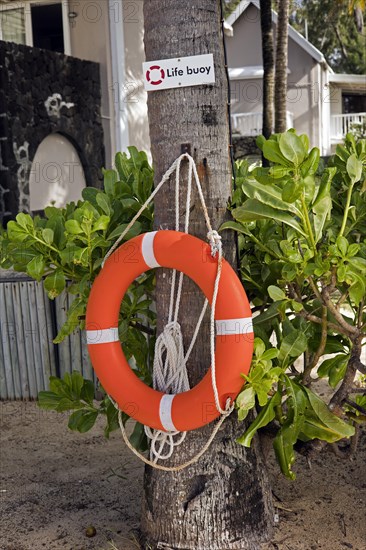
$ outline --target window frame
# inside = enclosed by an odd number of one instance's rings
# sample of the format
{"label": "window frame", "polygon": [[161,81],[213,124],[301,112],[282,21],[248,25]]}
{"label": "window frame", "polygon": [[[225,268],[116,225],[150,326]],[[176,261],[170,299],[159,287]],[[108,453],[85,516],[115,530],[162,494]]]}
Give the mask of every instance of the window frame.
{"label": "window frame", "polygon": [[33,47],[32,17],[31,10],[32,6],[38,6],[43,4],[47,5],[56,4],[61,4],[62,8],[62,20],[64,44],[64,55],[71,55],[71,45],[69,13],[69,4],[68,0],[25,0],[17,2],[0,3],[0,12],[11,10],[24,9],[25,33],[26,45]]}

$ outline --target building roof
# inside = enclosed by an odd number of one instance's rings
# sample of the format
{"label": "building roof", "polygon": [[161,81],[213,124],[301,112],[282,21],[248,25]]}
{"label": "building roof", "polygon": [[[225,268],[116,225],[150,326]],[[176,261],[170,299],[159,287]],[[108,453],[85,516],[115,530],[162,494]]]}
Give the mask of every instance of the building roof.
{"label": "building roof", "polygon": [[330,83],[350,85],[356,85],[362,88],[366,88],[366,76],[358,74],[348,74],[334,73],[329,75],[329,81]]}
{"label": "building roof", "polygon": [[[324,56],[320,51],[303,36],[290,25],[288,25],[288,33],[289,37],[307,52],[314,59],[319,63],[326,63]],[[251,3],[260,11],[260,7],[259,0],[241,0],[240,4],[238,5],[232,13],[227,19],[226,22],[232,27],[250,5]],[[277,21],[278,17],[276,12],[272,9],[272,19],[273,23],[277,25]],[[328,67],[331,72],[333,71]]]}
{"label": "building roof", "polygon": [[[241,80],[257,78],[263,78],[264,70],[262,65],[259,66],[251,66],[231,68],[228,69],[230,80]],[[290,68],[287,68],[287,74],[291,74]]]}

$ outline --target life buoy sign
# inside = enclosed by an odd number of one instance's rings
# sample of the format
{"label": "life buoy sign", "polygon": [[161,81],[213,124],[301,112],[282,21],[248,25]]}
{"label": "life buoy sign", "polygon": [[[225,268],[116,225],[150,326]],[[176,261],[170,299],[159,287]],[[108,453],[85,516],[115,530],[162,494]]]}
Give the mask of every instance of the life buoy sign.
{"label": "life buoy sign", "polygon": [[[86,314],[86,324],[88,349],[94,369],[104,389],[117,403],[119,408],[138,421],[152,428],[168,432],[193,430],[207,424],[219,416],[215,403],[210,369],[199,383],[190,390],[175,395],[162,393],[146,385],[132,370],[123,352],[118,335],[118,323],[121,302],[129,287],[136,278],[149,269],[160,267],[170,268],[183,272],[198,285],[211,303],[217,272],[217,257],[212,257],[210,245],[191,235],[175,231],[163,230],[139,235],[120,246],[108,259],[92,286]],[[242,284],[228,262],[223,260],[215,311],[216,334],[215,345],[216,382],[220,404],[224,410],[228,398],[233,401],[240,391],[244,382],[242,375],[249,372],[253,350],[253,330],[251,309]]]}
{"label": "life buoy sign", "polygon": [[[152,85],[158,85],[162,83],[165,77],[165,72],[163,68],[162,68],[158,65],[152,65],[146,72],[146,80]],[[160,79],[156,80],[152,80],[151,75],[152,70],[153,71],[159,71],[160,73]]]}

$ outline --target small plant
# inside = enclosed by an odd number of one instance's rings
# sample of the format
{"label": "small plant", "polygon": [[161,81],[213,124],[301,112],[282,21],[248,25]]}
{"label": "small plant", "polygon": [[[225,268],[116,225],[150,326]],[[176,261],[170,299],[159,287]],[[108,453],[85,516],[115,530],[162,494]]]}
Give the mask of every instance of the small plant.
{"label": "small plant", "polygon": [[[238,442],[248,447],[257,430],[271,423],[275,430],[274,447],[282,472],[292,479],[295,475],[292,468],[295,458],[295,444],[304,443],[306,448],[313,448],[312,440],[331,443],[354,436],[358,423],[365,419],[364,396],[353,397],[358,390],[355,379],[357,374],[366,372],[366,366],[361,363],[361,352],[366,334],[365,300],[366,296],[366,205],[365,196],[366,140],[356,141],[349,133],[344,146],[339,145],[328,166],[324,167],[317,148],[309,149],[308,138],[291,130],[283,134],[273,135],[269,140],[259,137],[258,144],[271,164],[269,168],[255,168],[250,171],[244,162],[239,163],[236,189],[231,210],[234,221],[226,222],[220,230],[231,229],[239,234],[240,268],[242,280],[254,306],[255,354],[247,382],[236,403],[240,420],[244,419],[250,409],[257,405],[261,408],[258,415]],[[311,389],[318,378],[326,378],[333,393],[328,405]]]}

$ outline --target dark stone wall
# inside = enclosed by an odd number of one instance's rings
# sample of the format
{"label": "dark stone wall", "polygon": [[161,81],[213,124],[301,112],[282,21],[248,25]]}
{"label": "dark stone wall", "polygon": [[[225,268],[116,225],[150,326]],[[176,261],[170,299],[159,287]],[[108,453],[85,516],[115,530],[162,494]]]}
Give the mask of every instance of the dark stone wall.
{"label": "dark stone wall", "polygon": [[41,142],[50,134],[58,132],[67,137],[77,150],[84,170],[87,185],[100,187],[102,179],[101,169],[104,164],[104,144],[101,120],[101,93],[99,64],[78,59],[51,51],[0,41],[0,220],[4,224],[19,212],[29,210],[29,176],[36,151]]}
{"label": "dark stone wall", "polygon": [[232,141],[233,143],[234,158],[237,160],[238,159],[244,158],[249,155],[256,155],[261,156],[261,152],[256,144],[256,137],[249,136],[233,135]]}

